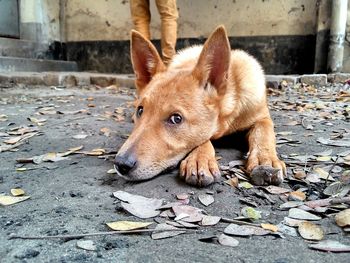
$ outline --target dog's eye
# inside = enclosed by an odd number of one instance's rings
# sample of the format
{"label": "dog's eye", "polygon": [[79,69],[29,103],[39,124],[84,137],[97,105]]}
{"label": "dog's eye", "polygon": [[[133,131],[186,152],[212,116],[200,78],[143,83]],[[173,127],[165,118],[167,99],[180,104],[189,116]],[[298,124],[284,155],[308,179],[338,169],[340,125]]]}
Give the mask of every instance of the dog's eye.
{"label": "dog's eye", "polygon": [[143,108],[144,107],[140,106],[137,108],[136,115],[138,118],[141,117],[141,116],[143,112]]}
{"label": "dog's eye", "polygon": [[173,116],[172,114],[168,120],[169,123],[172,124],[180,124],[182,121],[183,120],[181,115],[177,114],[173,114]]}

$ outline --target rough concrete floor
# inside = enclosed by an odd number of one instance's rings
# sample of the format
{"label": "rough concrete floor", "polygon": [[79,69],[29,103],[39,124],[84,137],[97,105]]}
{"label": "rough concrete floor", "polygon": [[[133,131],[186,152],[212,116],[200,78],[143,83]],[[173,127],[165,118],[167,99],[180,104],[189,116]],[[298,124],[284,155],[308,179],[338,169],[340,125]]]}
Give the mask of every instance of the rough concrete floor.
{"label": "rough concrete floor", "polygon": [[[175,194],[193,192],[189,204],[203,209],[212,215],[234,218],[240,214],[241,207],[245,205],[240,199],[249,198],[259,205],[256,209],[262,211],[263,221],[278,225],[289,212],[277,209],[283,201],[276,196],[270,195],[275,205],[253,195],[251,190],[240,190],[233,188],[222,182],[205,189],[199,189],[187,185],[177,179],[177,171],[165,174],[147,182],[137,183],[129,183],[107,172],[112,166],[113,154],[102,157],[80,154],[70,155],[69,159],[53,163],[47,162],[39,164],[17,164],[15,159],[32,157],[50,152],[64,152],[72,147],[83,145],[85,152],[100,147],[109,152],[117,150],[132,129],[130,101],[132,101],[131,91],[120,89],[73,88],[67,89],[57,89],[50,87],[29,87],[23,86],[0,90],[0,114],[6,115],[0,123],[0,133],[5,133],[14,127],[34,124],[26,118],[31,117],[48,119],[39,129],[42,133],[27,140],[14,151],[0,152],[0,193],[8,195],[11,188],[21,187],[31,198],[23,202],[0,208],[0,262],[279,262],[350,262],[350,253],[328,253],[310,250],[307,242],[300,237],[287,236],[283,239],[272,236],[244,238],[236,238],[241,243],[235,248],[226,247],[215,244],[201,242],[197,239],[219,233],[228,223],[221,223],[216,227],[207,227],[197,233],[186,234],[167,239],[152,240],[148,234],[97,237],[87,238],[93,240],[97,247],[97,251],[86,251],[76,247],[77,240],[31,240],[9,239],[9,234],[14,233],[21,235],[52,235],[108,231],[106,222],[121,220],[140,220],[121,210],[111,192],[121,190],[149,197],[163,198],[171,202],[175,200]],[[328,137],[341,132],[345,137],[349,135],[349,120],[344,112],[347,103],[335,102],[336,95],[326,97],[308,88],[299,87],[299,92],[286,91],[279,95],[275,93],[270,98],[272,113],[276,126],[276,132],[293,131],[293,135],[283,136],[301,142],[296,144],[280,143],[278,151],[283,157],[294,153],[302,155],[333,149],[334,154],[349,149],[345,147],[326,146],[316,142],[318,137]],[[326,233],[326,238],[340,241],[346,244],[350,244],[348,235],[335,225],[333,216],[325,217],[320,222]],[[222,166],[232,160],[241,158],[244,154],[230,147],[224,149],[219,146],[217,150]],[[206,208],[198,202],[198,195],[209,190],[214,191],[215,202]],[[313,130],[306,130],[300,123],[306,115],[308,123],[313,124]],[[316,105],[316,101],[324,103],[326,107],[319,109],[304,106],[308,103]],[[111,130],[110,137],[100,133],[100,129],[106,127]],[[117,107],[125,108],[125,122],[122,117],[122,109],[117,110],[118,114],[111,116]],[[78,134],[87,134],[87,138],[78,140],[72,137]],[[321,117],[321,112],[331,112],[331,118]],[[342,89],[347,88],[339,85],[330,89]],[[44,108],[44,115],[36,114]],[[287,125],[293,121],[297,121],[297,125]],[[350,167],[341,166],[341,172]],[[26,171],[15,170],[24,166]],[[296,112],[297,107],[306,108]],[[284,183],[285,187],[294,186]],[[0,138],[1,143],[7,138]],[[82,109],[80,113],[73,112]]]}

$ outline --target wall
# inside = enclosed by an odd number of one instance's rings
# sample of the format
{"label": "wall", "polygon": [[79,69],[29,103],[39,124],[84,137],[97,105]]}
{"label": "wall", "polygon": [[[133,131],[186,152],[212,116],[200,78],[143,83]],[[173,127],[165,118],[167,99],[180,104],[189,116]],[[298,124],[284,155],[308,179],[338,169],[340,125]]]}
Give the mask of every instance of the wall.
{"label": "wall", "polygon": [[[230,36],[259,36],[282,35],[304,35],[315,34],[316,25],[317,19],[316,15],[317,7],[317,0],[244,0],[193,0],[189,1],[185,0],[178,0],[178,7],[180,16],[179,21],[178,34],[179,38],[192,38],[208,36],[215,27],[220,24],[224,24]],[[66,7],[66,35],[67,41],[108,40],[127,40],[129,37],[129,32],[132,27],[128,0],[107,0],[103,1],[87,0],[68,0]],[[159,39],[160,19],[153,0],[151,0],[151,9],[153,18],[151,24],[152,31],[154,32],[154,38]]]}
{"label": "wall", "polygon": [[61,40],[60,29],[60,1],[44,0],[20,0],[20,23],[21,21],[20,30],[21,34],[20,38],[23,39],[30,40],[47,43]]}

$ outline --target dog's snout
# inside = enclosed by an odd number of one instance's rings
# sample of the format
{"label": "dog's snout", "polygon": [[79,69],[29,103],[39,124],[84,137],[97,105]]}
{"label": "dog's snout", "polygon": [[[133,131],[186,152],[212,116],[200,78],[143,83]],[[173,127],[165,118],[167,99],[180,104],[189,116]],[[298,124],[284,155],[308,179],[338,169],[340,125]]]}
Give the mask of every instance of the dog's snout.
{"label": "dog's snout", "polygon": [[117,155],[115,158],[115,163],[114,161],[115,167],[122,175],[127,175],[136,165],[136,158],[132,155]]}

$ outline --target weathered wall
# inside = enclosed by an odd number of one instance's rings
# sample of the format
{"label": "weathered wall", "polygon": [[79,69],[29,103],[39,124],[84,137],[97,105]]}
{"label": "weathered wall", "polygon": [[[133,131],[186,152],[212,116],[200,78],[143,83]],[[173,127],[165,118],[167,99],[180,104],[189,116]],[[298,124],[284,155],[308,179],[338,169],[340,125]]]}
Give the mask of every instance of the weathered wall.
{"label": "weathered wall", "polygon": [[20,24],[21,39],[31,40],[35,41],[48,43],[61,40],[60,27],[60,0],[51,1],[53,0],[20,0],[20,18],[21,26]]}
{"label": "weathered wall", "polygon": [[[193,0],[189,1],[183,0],[178,0],[179,18],[179,27],[178,34],[179,38],[194,38],[208,35],[217,25],[224,24],[228,31],[229,36],[258,36],[281,35],[304,35],[315,34],[317,18],[316,16],[317,4],[317,0],[248,0]],[[66,4],[66,37],[67,41],[109,40],[127,40],[129,37],[129,32],[132,27],[128,0],[107,0],[103,1],[89,0],[68,0]],[[152,18],[151,27],[154,34],[154,38],[159,39],[160,19],[153,0],[151,0],[151,8]]]}

